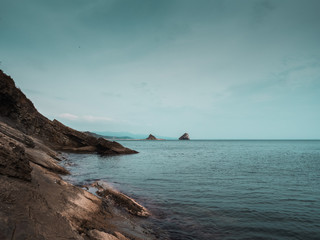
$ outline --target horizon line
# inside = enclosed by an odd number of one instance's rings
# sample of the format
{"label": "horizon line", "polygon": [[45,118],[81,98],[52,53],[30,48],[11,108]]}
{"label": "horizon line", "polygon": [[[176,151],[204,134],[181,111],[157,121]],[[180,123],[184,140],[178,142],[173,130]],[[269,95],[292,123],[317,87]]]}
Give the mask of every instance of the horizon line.
{"label": "horizon line", "polygon": [[[284,139],[267,139],[269,138],[263,139],[242,139],[238,138],[240,139],[192,139],[188,140],[170,139],[160,139],[161,142],[161,140],[174,141],[194,141],[192,140],[199,141],[203,140],[220,141],[303,141],[320,141],[320,138],[312,138],[308,139],[306,138]],[[114,139],[117,140],[144,140],[149,141],[151,140],[141,139]],[[154,140],[152,141],[156,141],[158,140]]]}

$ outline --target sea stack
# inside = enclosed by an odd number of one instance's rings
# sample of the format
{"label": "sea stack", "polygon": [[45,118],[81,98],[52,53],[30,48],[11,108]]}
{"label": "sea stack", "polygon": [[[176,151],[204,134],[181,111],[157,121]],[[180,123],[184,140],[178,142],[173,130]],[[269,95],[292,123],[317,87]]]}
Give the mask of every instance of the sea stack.
{"label": "sea stack", "polygon": [[145,139],[147,140],[158,140],[156,137],[151,134],[148,136],[149,137]]}
{"label": "sea stack", "polygon": [[179,139],[180,140],[190,140],[189,134],[188,133],[184,133]]}

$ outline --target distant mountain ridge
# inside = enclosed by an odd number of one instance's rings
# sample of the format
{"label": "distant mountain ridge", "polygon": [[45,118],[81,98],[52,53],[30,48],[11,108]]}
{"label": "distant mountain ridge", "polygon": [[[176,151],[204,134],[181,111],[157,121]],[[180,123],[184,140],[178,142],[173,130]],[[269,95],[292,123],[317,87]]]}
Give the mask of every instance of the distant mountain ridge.
{"label": "distant mountain ridge", "polygon": [[[131,139],[145,139],[150,135],[148,134],[136,134],[128,132],[111,132],[107,131],[99,132],[101,131],[96,131],[92,133],[94,133],[104,137],[108,139],[126,139],[130,140]],[[158,138],[169,140],[176,140],[179,138],[175,138],[164,136],[159,136],[157,135]]]}
{"label": "distant mountain ridge", "polygon": [[114,136],[109,136],[95,133],[95,132],[86,131],[83,133],[85,133],[94,137],[99,138],[101,137],[109,140],[118,140],[129,139],[133,139],[133,138],[126,136],[122,136],[118,137]]}

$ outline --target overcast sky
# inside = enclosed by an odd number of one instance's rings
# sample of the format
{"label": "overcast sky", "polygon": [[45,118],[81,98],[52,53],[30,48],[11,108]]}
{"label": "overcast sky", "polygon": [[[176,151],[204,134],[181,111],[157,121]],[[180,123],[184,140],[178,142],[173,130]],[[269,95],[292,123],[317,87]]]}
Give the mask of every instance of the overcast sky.
{"label": "overcast sky", "polygon": [[126,0],[57,0],[53,1],[37,0],[0,0],[0,68],[13,77],[16,83],[33,102],[38,110],[50,119],[56,119],[78,130],[128,132],[177,137],[188,131],[191,138],[226,139],[275,139],[320,138],[320,0],[313,0],[229,0],[193,0]]}

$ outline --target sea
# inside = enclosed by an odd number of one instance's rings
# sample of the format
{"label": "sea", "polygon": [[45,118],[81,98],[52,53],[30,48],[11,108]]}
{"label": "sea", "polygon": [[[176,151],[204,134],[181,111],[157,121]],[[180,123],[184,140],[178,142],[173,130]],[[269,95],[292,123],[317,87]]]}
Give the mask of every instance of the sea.
{"label": "sea", "polygon": [[67,166],[72,175],[68,176],[67,180],[75,184],[79,185],[98,180],[109,182],[113,187],[135,199],[153,213],[149,220],[164,235],[159,235],[161,239],[184,240],[243,239],[320,239],[320,141],[316,140],[192,140],[190,141],[119,141],[122,145],[138,151],[139,154],[116,156],[103,156],[88,154],[68,154],[67,158],[71,161],[71,165]]}

